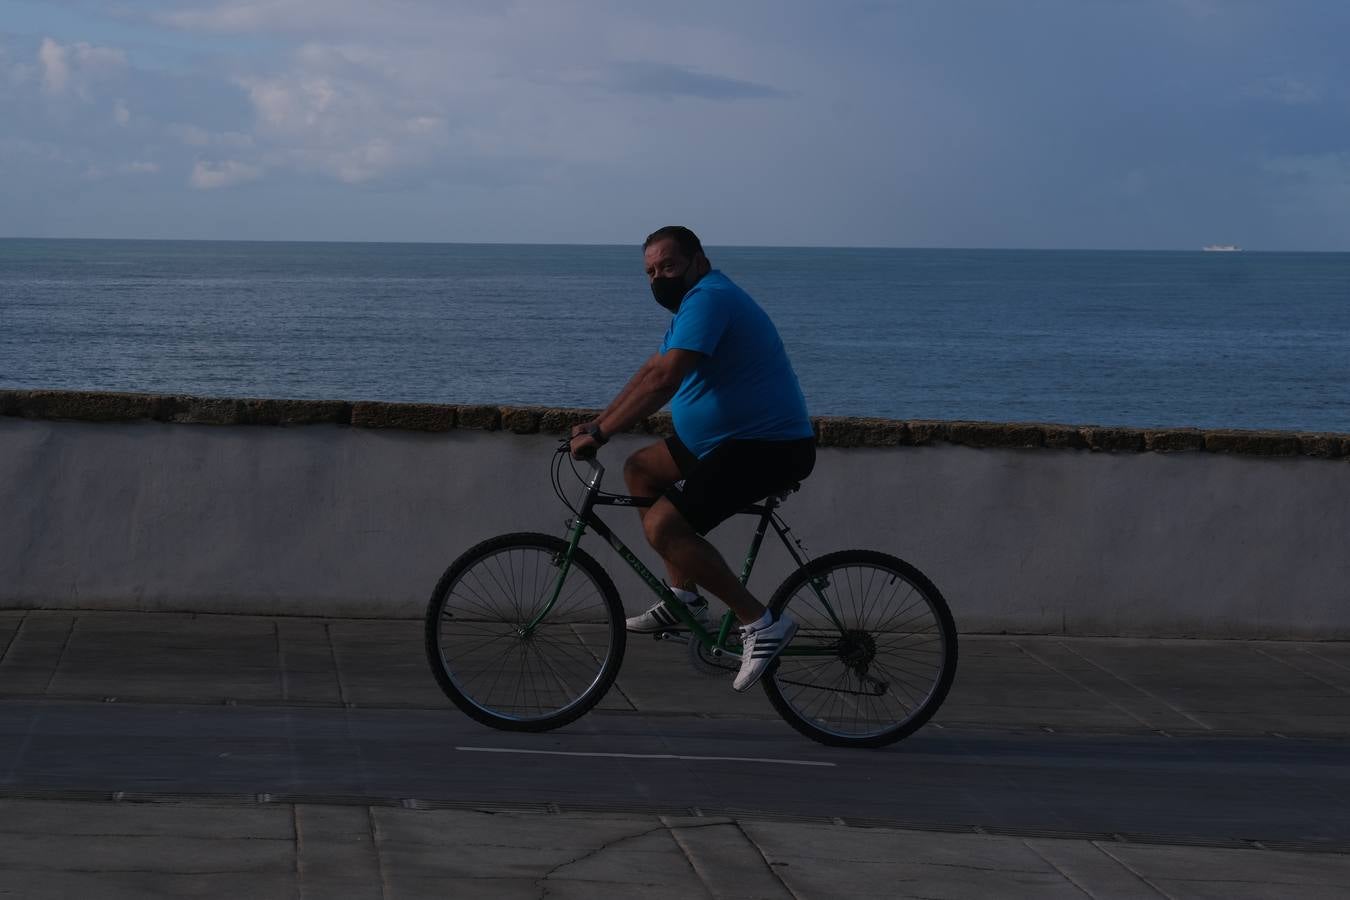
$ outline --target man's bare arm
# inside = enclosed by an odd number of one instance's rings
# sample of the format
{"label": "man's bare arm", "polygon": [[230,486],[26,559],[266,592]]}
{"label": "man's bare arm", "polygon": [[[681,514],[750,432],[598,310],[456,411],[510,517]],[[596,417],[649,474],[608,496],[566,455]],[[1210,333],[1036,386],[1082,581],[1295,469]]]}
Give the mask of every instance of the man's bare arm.
{"label": "man's bare arm", "polygon": [[[605,435],[612,435],[626,430],[641,419],[661,409],[676,393],[687,374],[696,367],[702,355],[694,351],[673,349],[654,356],[643,365],[617,397],[595,421]],[[594,441],[582,434],[574,439],[574,454],[588,450]]]}
{"label": "man's bare arm", "polygon": [[647,376],[650,371],[655,368],[662,354],[657,353],[648,358],[619,393],[615,397],[597,419],[599,421],[614,413],[621,405],[625,403]]}

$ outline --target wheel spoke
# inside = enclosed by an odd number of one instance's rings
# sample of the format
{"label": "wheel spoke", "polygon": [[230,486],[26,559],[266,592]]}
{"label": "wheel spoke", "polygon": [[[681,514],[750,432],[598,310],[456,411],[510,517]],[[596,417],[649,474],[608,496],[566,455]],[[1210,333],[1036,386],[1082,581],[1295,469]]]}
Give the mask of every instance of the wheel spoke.
{"label": "wheel spoke", "polygon": [[[578,551],[559,590],[556,539],[523,534],[480,545],[453,568],[450,582],[441,588],[428,617],[429,655],[441,685],[456,703],[482,721],[502,727],[553,727],[589,708],[609,686],[622,651],[622,634],[617,598],[590,571],[596,565]],[[535,622],[557,590],[558,597],[543,618]],[[598,626],[599,635],[579,626]]]}
{"label": "wheel spoke", "polygon": [[945,695],[955,667],[955,633],[944,601],[923,577],[895,558],[867,551],[846,551],[823,558],[793,574],[776,596],[776,608],[785,609],[799,622],[798,638],[835,651],[829,656],[784,656],[765,686],[779,711],[807,735],[828,743],[877,745],[901,737],[928,720]]}

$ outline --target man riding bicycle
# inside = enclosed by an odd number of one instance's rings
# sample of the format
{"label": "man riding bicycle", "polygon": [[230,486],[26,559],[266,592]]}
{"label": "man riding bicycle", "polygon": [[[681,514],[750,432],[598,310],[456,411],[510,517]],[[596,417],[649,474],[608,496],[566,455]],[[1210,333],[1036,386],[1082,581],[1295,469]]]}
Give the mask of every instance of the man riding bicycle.
{"label": "man riding bicycle", "polygon": [[[772,321],[749,295],[711,265],[696,234],[682,226],[666,226],[652,233],[643,244],[645,269],[655,299],[674,314],[659,352],[649,357],[597,419],[574,428],[570,452],[578,459],[589,458],[614,434],[624,431],[670,402],[675,434],[635,452],[625,461],[624,478],[632,495],[660,498],[650,507],[639,510],[646,539],[665,562],[672,591],[701,623],[710,624],[707,601],[698,594],[698,585],[724,602],[742,623],[742,662],[732,687],[741,692],[755,684],[796,633],[796,623],[785,613],[776,617],[748,592],[704,534],[741,509],[805,479],[815,464],[815,439],[800,386]],[[659,603],[625,622],[629,632],[654,633],[679,628],[679,621]]]}

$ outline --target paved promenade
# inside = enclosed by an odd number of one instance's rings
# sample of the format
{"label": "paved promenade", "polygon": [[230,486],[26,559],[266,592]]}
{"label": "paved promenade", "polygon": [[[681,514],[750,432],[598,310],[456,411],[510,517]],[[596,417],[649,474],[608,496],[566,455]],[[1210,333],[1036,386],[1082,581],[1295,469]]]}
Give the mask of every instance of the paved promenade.
{"label": "paved promenade", "polygon": [[1020,897],[1345,897],[1350,885],[1350,644],[1168,641],[965,636],[956,686],[936,722],[901,744],[881,751],[849,751],[815,746],[779,721],[760,692],[736,696],[725,682],[691,673],[680,646],[633,638],[619,683],[600,709],[567,729],[543,735],[508,735],[472,724],[439,695],[422,657],[421,622],[5,610],[0,621],[0,896],[37,897]]}

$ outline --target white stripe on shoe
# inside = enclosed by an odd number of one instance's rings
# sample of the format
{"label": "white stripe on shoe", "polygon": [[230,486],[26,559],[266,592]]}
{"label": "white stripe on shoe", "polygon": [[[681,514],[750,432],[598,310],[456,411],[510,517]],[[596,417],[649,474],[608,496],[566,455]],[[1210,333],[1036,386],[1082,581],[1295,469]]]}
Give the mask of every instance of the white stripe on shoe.
{"label": "white stripe on shoe", "polygon": [[[658,603],[638,615],[626,619],[625,625],[628,632],[647,634],[671,630],[687,630],[684,622],[662,602]],[[702,626],[710,628],[710,616],[709,607],[706,600],[700,603],[690,604],[685,607]]]}
{"label": "white stripe on shoe", "polygon": [[796,623],[787,615],[781,613],[779,618],[767,626],[744,633],[741,665],[733,685],[734,691],[744,691],[755,684],[792,639],[797,629]]}

